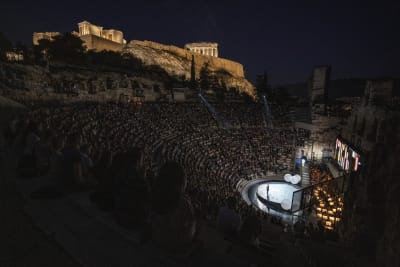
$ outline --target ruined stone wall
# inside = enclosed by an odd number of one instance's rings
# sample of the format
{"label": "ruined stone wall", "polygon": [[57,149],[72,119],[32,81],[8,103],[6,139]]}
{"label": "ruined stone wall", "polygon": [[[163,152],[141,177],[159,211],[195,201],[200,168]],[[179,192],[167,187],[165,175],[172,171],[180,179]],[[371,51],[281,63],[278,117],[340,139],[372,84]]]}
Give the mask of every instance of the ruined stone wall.
{"label": "ruined stone wall", "polygon": [[86,101],[118,101],[122,96],[130,98],[135,98],[139,91],[146,93],[153,92],[154,87],[164,89],[164,84],[162,80],[156,80],[134,75],[130,73],[107,71],[97,71],[89,69],[70,66],[51,66],[49,72],[45,67],[6,63],[0,63],[0,95],[25,103],[32,101],[56,101],[63,102]]}
{"label": "ruined stone wall", "polygon": [[80,36],[80,38],[84,43],[84,44],[88,50],[93,49],[97,51],[107,50],[116,51],[121,51],[125,44],[121,44],[104,38],[93,35],[82,35],[84,36]]}
{"label": "ruined stone wall", "polygon": [[345,197],[345,201],[343,221],[343,237],[353,244],[355,250],[362,256],[367,257],[372,266],[400,266],[400,193],[400,181],[398,178],[398,168],[400,148],[400,115],[399,111],[390,111],[385,114],[385,120],[390,127],[381,130],[385,139],[374,143],[372,147],[365,148],[362,144],[364,149],[370,149],[362,156],[364,157],[363,166],[357,174],[351,177],[349,185]]}

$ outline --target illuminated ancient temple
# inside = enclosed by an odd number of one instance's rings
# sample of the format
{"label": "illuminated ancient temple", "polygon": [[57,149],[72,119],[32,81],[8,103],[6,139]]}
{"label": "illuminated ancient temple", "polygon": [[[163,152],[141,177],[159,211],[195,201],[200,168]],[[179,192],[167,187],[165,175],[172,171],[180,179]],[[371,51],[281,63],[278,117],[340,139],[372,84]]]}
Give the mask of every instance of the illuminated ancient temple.
{"label": "illuminated ancient temple", "polygon": [[185,44],[184,48],[193,52],[208,56],[218,57],[218,45],[217,43],[205,42],[201,42],[197,43],[191,43]]}
{"label": "illuminated ancient temple", "polygon": [[[95,25],[87,21],[83,21],[78,24],[78,28],[79,32],[71,32],[81,39],[88,50],[94,50],[99,51],[103,50],[120,51],[126,45],[126,41],[123,37],[123,32],[119,30],[111,29],[103,29],[103,27]],[[35,32],[33,35],[33,44],[38,45],[40,39],[46,39],[52,41],[55,37],[61,34],[58,32]]]}

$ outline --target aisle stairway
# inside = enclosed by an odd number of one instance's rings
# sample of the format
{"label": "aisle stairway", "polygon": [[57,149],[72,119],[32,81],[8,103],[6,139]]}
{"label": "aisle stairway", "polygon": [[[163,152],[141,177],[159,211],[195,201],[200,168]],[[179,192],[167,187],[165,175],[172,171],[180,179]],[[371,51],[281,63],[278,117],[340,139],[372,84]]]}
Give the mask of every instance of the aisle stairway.
{"label": "aisle stairway", "polygon": [[302,182],[301,182],[303,187],[306,186],[312,185],[311,184],[311,182],[309,168],[307,161],[301,168],[301,174]]}

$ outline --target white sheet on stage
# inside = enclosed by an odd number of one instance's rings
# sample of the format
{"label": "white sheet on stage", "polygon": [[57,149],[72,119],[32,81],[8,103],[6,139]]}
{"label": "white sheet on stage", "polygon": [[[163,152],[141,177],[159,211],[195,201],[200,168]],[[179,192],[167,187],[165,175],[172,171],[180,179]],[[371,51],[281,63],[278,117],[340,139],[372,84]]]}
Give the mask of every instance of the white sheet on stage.
{"label": "white sheet on stage", "polygon": [[282,208],[282,209],[287,210],[289,210],[291,207],[291,201],[287,200],[289,199],[285,199],[280,203]]}
{"label": "white sheet on stage", "polygon": [[298,184],[301,180],[301,176],[297,174],[296,175],[286,174],[284,176],[284,180],[289,183],[296,184]]}
{"label": "white sheet on stage", "polygon": [[[275,182],[270,182],[264,183],[258,186],[257,193],[259,196],[263,198],[272,202],[279,203],[282,207],[283,209],[287,210],[291,209],[293,194],[293,192],[298,190],[299,188],[293,185],[287,183],[281,182],[277,182],[273,181]],[[268,192],[268,196],[267,193],[267,185],[269,189]],[[297,203],[292,203],[295,204]]]}

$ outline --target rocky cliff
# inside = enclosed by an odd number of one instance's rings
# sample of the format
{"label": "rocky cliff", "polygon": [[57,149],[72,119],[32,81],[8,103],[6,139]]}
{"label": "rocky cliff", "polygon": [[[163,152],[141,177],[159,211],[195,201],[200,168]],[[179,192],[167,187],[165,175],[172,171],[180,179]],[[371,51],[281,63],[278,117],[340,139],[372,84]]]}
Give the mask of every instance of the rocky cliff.
{"label": "rocky cliff", "polygon": [[[187,81],[191,79],[192,56],[195,64],[195,77],[199,78],[201,68],[207,63],[210,71],[217,78],[216,82],[228,89],[234,88],[238,91],[254,97],[255,93],[253,86],[244,76],[243,66],[239,63],[225,59],[197,54],[188,51],[175,46],[170,46],[148,41],[139,41],[133,40],[121,52],[121,60],[127,59],[126,54],[130,54],[141,61],[134,68],[128,67],[120,68],[108,63],[117,57],[110,54],[108,59],[99,64],[87,63],[86,55],[81,55],[82,60],[77,62],[72,65],[54,60],[46,63],[42,61],[41,65],[34,65],[14,63],[0,63],[0,93],[22,101],[39,100],[53,100],[69,101],[82,100],[87,101],[118,100],[122,97],[130,99],[139,97],[146,101],[169,98],[171,86],[186,86],[184,85],[175,85],[173,81],[182,82],[183,78]],[[191,90],[186,90],[189,95]]]}
{"label": "rocky cliff", "polygon": [[180,76],[184,76],[186,80],[190,80],[192,60],[192,55],[194,57],[196,77],[199,77],[200,70],[206,62],[208,63],[210,70],[218,74],[219,78],[223,81],[228,88],[237,88],[240,92],[244,92],[252,96],[256,94],[253,86],[244,76],[243,66],[239,63],[226,59],[203,55],[197,54],[187,50],[171,45],[165,45],[154,42],[133,40],[127,46],[124,50],[124,52],[128,52],[140,59],[147,65],[158,65],[168,73],[171,75]]}

